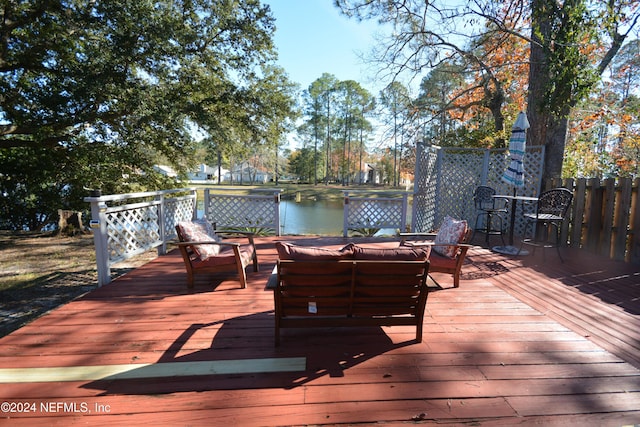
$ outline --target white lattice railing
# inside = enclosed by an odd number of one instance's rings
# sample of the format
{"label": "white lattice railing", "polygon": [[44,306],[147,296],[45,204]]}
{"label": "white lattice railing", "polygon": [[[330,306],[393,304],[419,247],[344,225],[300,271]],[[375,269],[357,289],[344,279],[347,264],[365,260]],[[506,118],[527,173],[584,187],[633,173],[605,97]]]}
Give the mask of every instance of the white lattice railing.
{"label": "white lattice railing", "polygon": [[218,188],[210,189],[206,188],[204,192],[204,216],[219,229],[246,229],[255,230],[260,229],[273,231],[278,237],[280,233],[280,218],[279,214],[280,194],[282,190],[276,189],[253,190],[266,194],[240,195],[224,194],[225,190],[234,191],[234,189]]}
{"label": "white lattice railing", "polygon": [[91,218],[90,225],[93,231],[98,275],[98,284],[101,286],[110,282],[111,277],[110,265],[157,247],[159,254],[165,254],[167,242],[176,237],[175,226],[178,222],[195,218],[196,208],[196,190],[192,187],[172,190],[89,197],[83,200],[91,204]]}
{"label": "white lattice railing", "polygon": [[343,236],[347,238],[349,230],[364,229],[377,229],[392,228],[404,231],[406,226],[409,193],[404,191],[384,192],[387,195],[396,195],[396,197],[354,197],[349,194],[367,194],[372,195],[373,191],[364,191],[353,190],[351,191],[344,191],[344,213]]}

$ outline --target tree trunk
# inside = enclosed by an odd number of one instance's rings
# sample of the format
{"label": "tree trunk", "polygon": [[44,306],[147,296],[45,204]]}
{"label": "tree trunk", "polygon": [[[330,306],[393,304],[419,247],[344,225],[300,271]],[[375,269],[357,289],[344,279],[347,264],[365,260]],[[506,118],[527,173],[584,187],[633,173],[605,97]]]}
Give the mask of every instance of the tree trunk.
{"label": "tree trunk", "polygon": [[543,182],[551,178],[561,177],[567,126],[567,119],[556,118],[545,106],[545,99],[550,83],[550,74],[547,56],[545,52],[544,40],[549,40],[552,30],[551,21],[544,11],[545,7],[544,0],[532,0],[531,5],[533,19],[530,50],[529,78],[527,114],[530,125],[527,135],[527,144],[532,145],[545,145],[545,157],[542,178]]}
{"label": "tree trunk", "polygon": [[83,233],[84,229],[82,219],[82,213],[80,212],[60,209],[58,212],[59,217],[58,226],[58,232],[65,235],[72,236]]}
{"label": "tree trunk", "polygon": [[544,168],[542,177],[543,182],[553,178],[561,178],[565,147],[568,129],[568,114],[561,117],[549,117],[549,123],[546,131],[545,152]]}

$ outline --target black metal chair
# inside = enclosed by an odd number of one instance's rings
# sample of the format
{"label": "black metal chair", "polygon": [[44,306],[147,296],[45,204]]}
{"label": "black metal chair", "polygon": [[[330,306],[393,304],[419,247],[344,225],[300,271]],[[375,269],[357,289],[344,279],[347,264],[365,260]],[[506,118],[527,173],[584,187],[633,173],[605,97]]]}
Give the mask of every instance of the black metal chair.
{"label": "black metal chair", "polygon": [[[573,193],[569,190],[565,188],[556,188],[546,191],[540,194],[534,213],[528,213],[524,214],[525,220],[524,237],[522,241],[520,249],[522,249],[522,245],[527,244],[533,246],[533,253],[537,247],[555,247],[558,253],[560,260],[563,261],[560,251],[561,241],[561,230],[573,198]],[[550,229],[555,230],[555,241],[550,242]],[[529,231],[531,234],[532,238],[527,238]],[[539,229],[540,225],[544,229]]]}
{"label": "black metal chair", "polygon": [[[506,199],[495,198],[496,190],[487,186],[478,186],[475,191],[473,198],[476,211],[476,218],[472,236],[470,241],[473,241],[476,231],[485,233],[485,241],[488,246],[489,242],[489,235],[499,235],[502,240],[502,244],[505,245],[503,233],[505,221],[505,216],[507,212],[506,203]],[[494,228],[494,219],[498,219],[498,227]],[[479,221],[484,217],[484,225]]]}

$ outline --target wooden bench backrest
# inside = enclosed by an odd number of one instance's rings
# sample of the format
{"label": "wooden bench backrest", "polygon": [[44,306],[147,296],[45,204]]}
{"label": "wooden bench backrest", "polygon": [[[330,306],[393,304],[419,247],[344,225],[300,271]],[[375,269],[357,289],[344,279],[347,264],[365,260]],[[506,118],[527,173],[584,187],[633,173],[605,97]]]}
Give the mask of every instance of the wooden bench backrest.
{"label": "wooden bench backrest", "polygon": [[282,316],[379,316],[408,314],[419,315],[424,311],[428,290],[426,283],[428,268],[428,261],[383,261],[353,260],[327,261],[302,261],[278,260],[278,279],[275,292],[276,313]]}

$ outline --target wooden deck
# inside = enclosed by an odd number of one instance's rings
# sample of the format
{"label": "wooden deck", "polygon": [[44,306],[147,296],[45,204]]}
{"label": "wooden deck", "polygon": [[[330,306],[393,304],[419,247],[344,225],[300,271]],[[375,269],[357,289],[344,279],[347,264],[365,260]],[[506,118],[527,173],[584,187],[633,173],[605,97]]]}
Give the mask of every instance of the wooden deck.
{"label": "wooden deck", "polygon": [[[445,275],[433,275],[442,287],[429,294],[423,343],[414,344],[412,327],[283,330],[281,347],[274,347],[272,293],[264,288],[276,259],[274,241],[294,239],[269,237],[257,240],[261,272],[248,274],[248,289],[239,289],[236,281],[218,276],[187,291],[184,267],[177,251],[164,256],[79,299],[57,309],[0,340],[0,425],[22,426],[53,425],[181,425],[252,426],[364,424],[403,425],[416,423],[454,425],[578,425],[619,426],[640,423],[640,273],[636,267],[572,252],[565,263],[555,262],[554,252],[523,258],[507,258],[478,247],[470,251],[460,288],[448,288],[451,279]],[[343,244],[342,238],[306,239],[301,244]]]}

